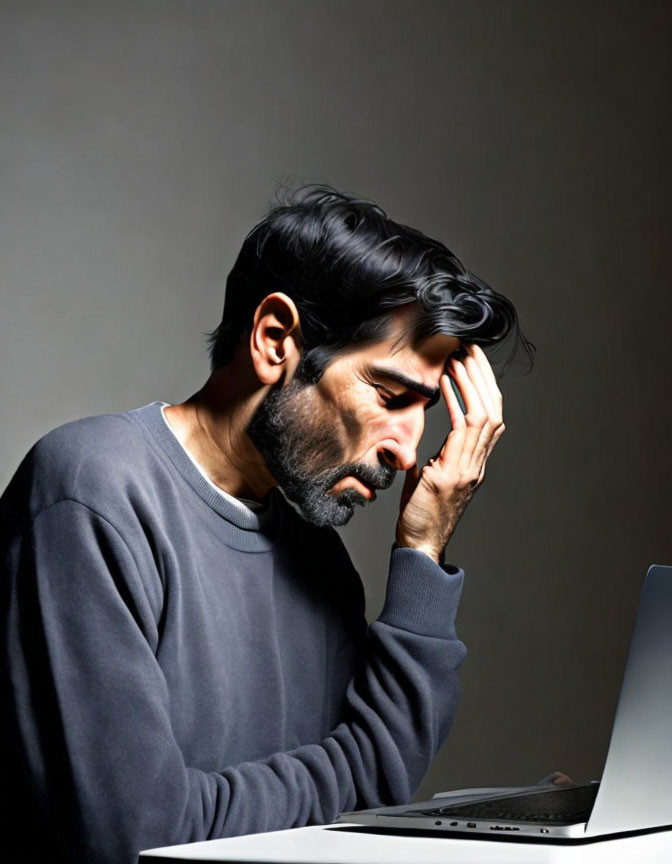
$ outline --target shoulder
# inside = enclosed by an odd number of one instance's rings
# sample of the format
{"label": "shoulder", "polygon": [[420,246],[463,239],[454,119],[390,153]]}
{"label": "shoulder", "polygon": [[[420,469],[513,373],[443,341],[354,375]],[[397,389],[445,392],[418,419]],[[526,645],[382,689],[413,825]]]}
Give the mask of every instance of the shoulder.
{"label": "shoulder", "polygon": [[148,440],[136,422],[126,412],[89,417],[67,423],[52,430],[39,439],[23,460],[3,496],[3,503],[7,506],[23,512],[23,516],[34,516],[42,510],[63,499],[72,499],[91,506],[110,497],[114,490],[129,483],[147,470],[148,462],[157,460]]}

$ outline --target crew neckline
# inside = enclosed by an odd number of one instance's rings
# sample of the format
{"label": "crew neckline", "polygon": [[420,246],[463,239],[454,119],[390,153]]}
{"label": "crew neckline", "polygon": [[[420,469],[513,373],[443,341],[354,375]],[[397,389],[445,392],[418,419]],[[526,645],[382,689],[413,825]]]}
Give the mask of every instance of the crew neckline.
{"label": "crew neckline", "polygon": [[275,488],[269,492],[267,506],[258,514],[228,494],[224,495],[210,483],[196,466],[168,425],[162,411],[163,402],[156,401],[126,413],[130,419],[141,424],[147,431],[158,447],[169,459],[180,474],[204,502],[226,521],[249,533],[252,545],[267,545],[269,534],[274,531],[281,505],[279,500],[283,494]]}
{"label": "crew neckline", "polygon": [[204,467],[200,464],[179,439],[168,419],[164,409],[170,406],[170,403],[160,402],[162,416],[169,430],[176,439],[188,457],[210,486],[219,494],[228,499],[236,505],[245,507],[253,512],[261,513],[265,511],[267,506],[266,504],[241,497],[235,496],[218,486],[208,475]]}

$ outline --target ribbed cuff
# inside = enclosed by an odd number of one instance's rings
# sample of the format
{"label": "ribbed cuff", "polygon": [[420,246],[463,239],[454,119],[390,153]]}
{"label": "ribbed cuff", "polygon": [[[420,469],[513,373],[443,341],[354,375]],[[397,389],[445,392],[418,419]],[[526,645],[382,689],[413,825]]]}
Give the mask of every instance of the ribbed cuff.
{"label": "ribbed cuff", "polygon": [[464,571],[460,568],[449,564],[439,565],[428,555],[423,552],[406,547],[397,547],[392,550],[385,603],[378,621],[423,635],[441,638],[455,638],[455,620],[464,578]]}

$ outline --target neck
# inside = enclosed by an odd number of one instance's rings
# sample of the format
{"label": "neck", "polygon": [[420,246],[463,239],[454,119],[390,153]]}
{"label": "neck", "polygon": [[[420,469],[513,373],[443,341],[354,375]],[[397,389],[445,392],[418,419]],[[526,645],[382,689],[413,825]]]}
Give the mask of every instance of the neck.
{"label": "neck", "polygon": [[266,467],[262,457],[247,435],[246,429],[256,409],[265,395],[265,390],[238,369],[230,365],[214,371],[203,387],[183,403],[164,408],[166,417],[178,440],[201,466],[216,485],[233,496],[261,502],[276,482]]}

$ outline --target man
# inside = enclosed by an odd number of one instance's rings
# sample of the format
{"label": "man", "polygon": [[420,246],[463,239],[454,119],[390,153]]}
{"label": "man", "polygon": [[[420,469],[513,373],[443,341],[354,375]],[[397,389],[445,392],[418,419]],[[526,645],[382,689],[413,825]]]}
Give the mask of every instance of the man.
{"label": "man", "polygon": [[[27,455],[0,502],[4,567],[3,596],[2,762],[11,800],[4,861],[133,862],[142,848],[332,821],[340,811],[408,800],[450,728],[457,700],[456,671],[466,654],[453,626],[464,573],[443,561],[443,552],[465,507],[483,478],[488,457],[504,429],[501,394],[482,348],[520,334],[512,304],[473,277],[442,244],[393,221],[375,204],[322,186],[301,188],[249,234],[228,280],[223,322],[212,336],[212,375],[202,389],[181,405],[150,404],[137,410],[72,422],[46,435]],[[397,471],[406,472],[384,610],[366,630],[361,583],[334,528],[391,484]],[[442,398],[452,427],[437,457],[421,468],[415,462],[427,408]]]}

